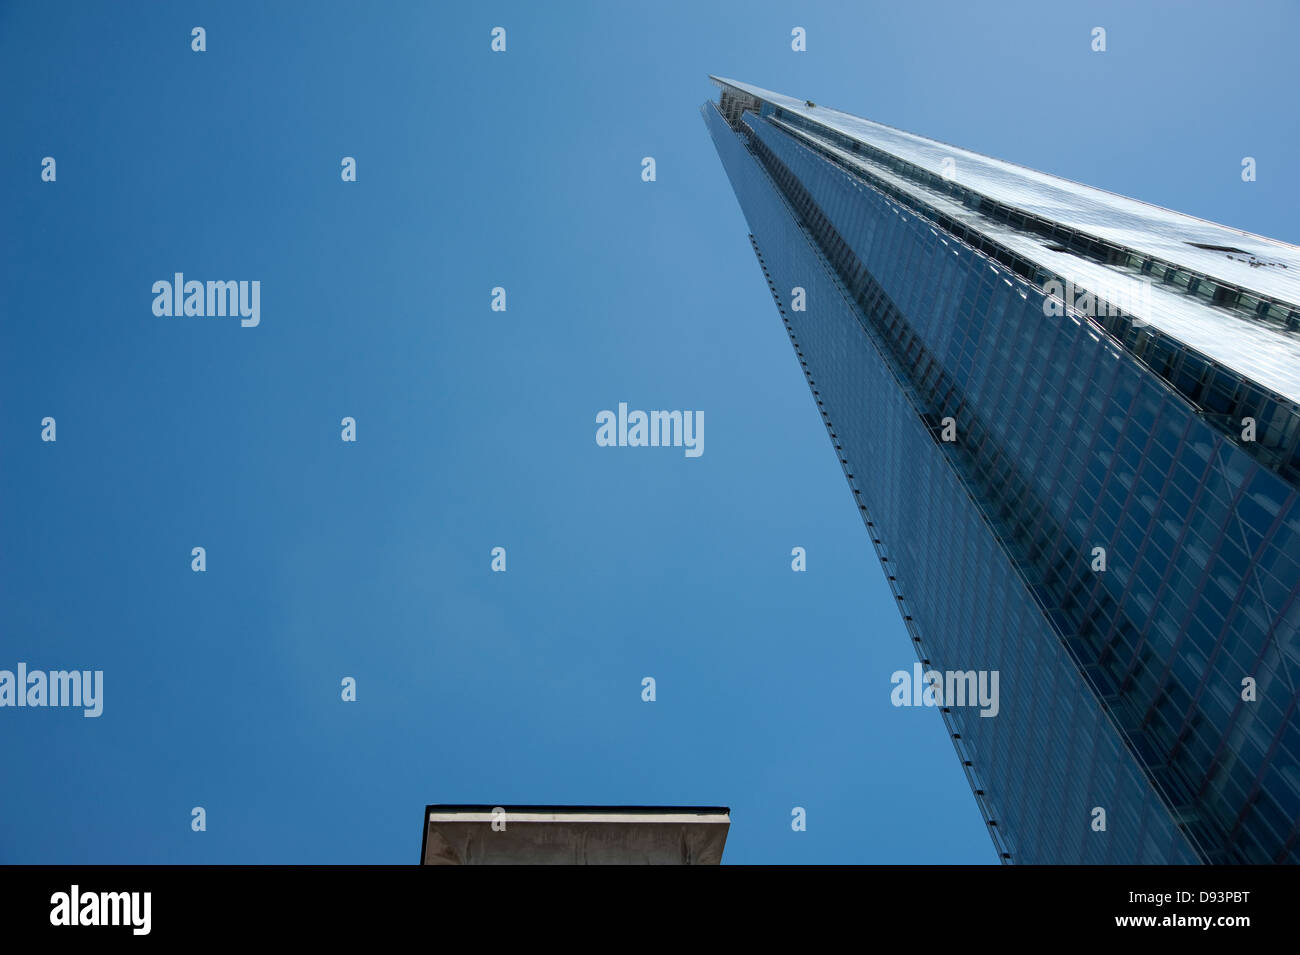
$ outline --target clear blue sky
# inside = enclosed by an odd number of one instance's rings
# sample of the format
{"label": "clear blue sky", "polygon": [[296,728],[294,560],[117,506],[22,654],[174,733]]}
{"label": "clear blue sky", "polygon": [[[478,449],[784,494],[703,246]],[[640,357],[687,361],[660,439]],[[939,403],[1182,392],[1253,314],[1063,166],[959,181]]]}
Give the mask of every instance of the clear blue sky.
{"label": "clear blue sky", "polygon": [[[889,675],[914,659],[871,547],[751,250],[742,216],[698,113],[716,72],[1168,207],[1293,242],[1300,240],[1294,83],[1297,7],[1288,3],[1041,4],[901,3],[555,4],[330,3],[0,4],[0,668],[104,669],[104,712],[0,708],[0,862],[415,862],[426,802],[730,805],[729,862],[994,862],[994,852],[935,710],[891,707]],[[706,453],[596,447],[595,415],[622,400],[634,408],[703,410]],[[260,280],[262,322],[153,316],[151,284],[179,270],[190,278]],[[507,28],[507,53],[489,51],[491,27]],[[340,181],[341,157],[357,157],[358,182]],[[808,548],[808,573],[790,571],[794,545]],[[507,573],[491,573],[489,551],[507,547]],[[1241,157],[1257,158],[1258,182],[1240,181]],[[359,441],[340,441],[341,417],[356,417]],[[1109,51],[1092,53],[1089,31],[1106,27]],[[791,27],[807,29],[808,52],[790,51]],[[340,701],[342,677],[358,680],[358,702]],[[190,51],[191,27],[206,27],[207,52]],[[191,572],[191,547],[207,548],[207,572]],[[39,440],[43,417],[57,418],[57,443]],[[57,182],[40,181],[42,157],[56,157]],[[207,832],[190,831],[193,806],[207,809]],[[793,806],[807,808],[807,832],[790,830]],[[642,677],[657,679],[657,702],[641,702]],[[496,285],[507,288],[507,312],[488,308]],[[657,183],[639,177],[645,155],[657,158]]]}

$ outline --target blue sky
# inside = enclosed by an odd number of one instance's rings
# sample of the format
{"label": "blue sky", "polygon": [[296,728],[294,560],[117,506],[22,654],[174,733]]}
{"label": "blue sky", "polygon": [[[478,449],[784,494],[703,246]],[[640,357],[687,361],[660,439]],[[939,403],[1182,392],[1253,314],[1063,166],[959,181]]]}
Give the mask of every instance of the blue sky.
{"label": "blue sky", "polygon": [[[1000,13],[957,3],[499,4],[63,4],[12,2],[0,6],[0,210],[0,669],[103,669],[105,712],[0,708],[0,863],[415,862],[425,803],[711,804],[733,808],[728,862],[995,862],[994,851],[935,710],[891,707],[889,675],[915,658],[747,239],[745,224],[697,110],[717,93],[705,74],[722,74],[1229,225],[1297,242],[1299,141],[1288,103],[1298,11],[1291,3],[1003,4]],[[623,400],[633,408],[703,410],[706,452],[596,447],[595,415]],[[153,316],[151,284],[180,270],[189,278],[260,280],[262,322]],[[1240,181],[1241,157],[1257,158],[1258,182]],[[791,547],[807,548],[808,572],[790,571]],[[356,157],[358,182],[340,181],[341,157]],[[490,572],[492,547],[507,547],[507,572]],[[490,52],[492,27],[507,28],[507,52]],[[807,53],[790,51],[792,27],[807,29]],[[641,181],[641,157],[656,157],[657,182]],[[1107,53],[1088,47],[1096,25],[1108,29]],[[191,51],[191,27],[207,29],[207,52]],[[356,418],[358,441],[340,441],[342,417]],[[207,571],[190,571],[193,546],[207,548]],[[490,310],[492,287],[507,288],[507,311]],[[791,831],[793,806],[808,810],[807,832]],[[57,442],[40,441],[43,417],[57,419]],[[57,159],[57,181],[40,181],[44,156]],[[656,678],[657,701],[641,701],[642,677]],[[357,702],[339,699],[346,676],[357,679]],[[194,806],[206,808],[207,831],[190,830]]]}

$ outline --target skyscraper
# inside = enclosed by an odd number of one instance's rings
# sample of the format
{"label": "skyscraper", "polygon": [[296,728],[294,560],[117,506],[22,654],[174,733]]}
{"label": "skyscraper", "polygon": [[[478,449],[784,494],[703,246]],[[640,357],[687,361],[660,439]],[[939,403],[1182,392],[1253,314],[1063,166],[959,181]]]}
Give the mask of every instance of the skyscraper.
{"label": "skyscraper", "polygon": [[[722,92],[702,113],[750,228],[750,239],[925,672],[945,690],[934,695],[1000,857],[1010,863],[1255,863],[1300,861],[1300,638],[1300,249],[1014,165],[740,82],[712,77]],[[976,708],[943,674],[999,674],[997,708]]]}

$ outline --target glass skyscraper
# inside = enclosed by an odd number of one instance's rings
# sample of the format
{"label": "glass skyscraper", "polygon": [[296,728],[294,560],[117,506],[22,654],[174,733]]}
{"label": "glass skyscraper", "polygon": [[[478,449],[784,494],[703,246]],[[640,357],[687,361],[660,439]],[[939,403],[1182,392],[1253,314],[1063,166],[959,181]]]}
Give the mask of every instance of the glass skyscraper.
{"label": "glass skyscraper", "polygon": [[1009,863],[1259,863],[1300,861],[1300,637],[1300,249],[1037,172],[740,82],[713,77],[722,94],[702,112],[749,226],[751,241],[922,665],[937,672],[998,672],[1001,699],[995,716],[947,696],[940,710],[998,852]]}

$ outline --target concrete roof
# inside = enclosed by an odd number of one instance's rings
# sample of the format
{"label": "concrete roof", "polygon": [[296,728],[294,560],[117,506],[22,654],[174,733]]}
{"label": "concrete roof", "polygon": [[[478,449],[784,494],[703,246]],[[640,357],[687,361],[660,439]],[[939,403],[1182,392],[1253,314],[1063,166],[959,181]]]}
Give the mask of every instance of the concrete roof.
{"label": "concrete roof", "polygon": [[428,805],[425,810],[421,865],[601,864],[720,864],[730,821],[727,807],[567,806]]}

